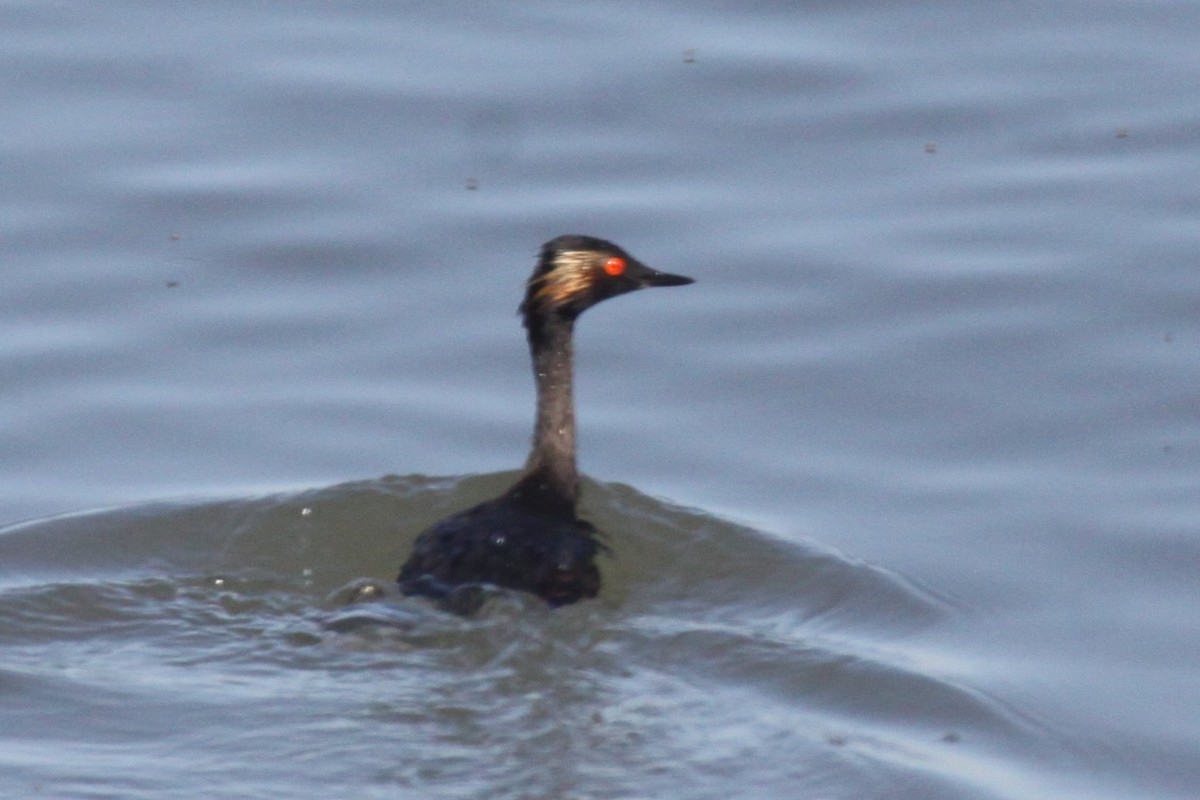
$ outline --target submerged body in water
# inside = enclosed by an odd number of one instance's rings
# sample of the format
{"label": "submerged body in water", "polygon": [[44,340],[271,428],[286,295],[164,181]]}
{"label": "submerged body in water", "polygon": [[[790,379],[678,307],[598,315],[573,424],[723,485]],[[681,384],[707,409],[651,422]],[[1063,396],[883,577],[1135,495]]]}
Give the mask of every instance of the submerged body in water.
{"label": "submerged body in water", "polygon": [[592,524],[575,516],[579,485],[575,451],[572,338],[574,322],[584,310],[610,297],[649,287],[687,285],[693,279],[652,270],[612,243],[594,237],[566,235],[545,243],[520,308],[528,336],[537,388],[537,413],[532,449],[519,480],[502,495],[442,520],[419,535],[398,577],[402,592],[448,600],[452,606],[463,606],[481,586],[488,584],[535,594],[554,607],[597,596],[601,581],[594,557],[604,549]]}

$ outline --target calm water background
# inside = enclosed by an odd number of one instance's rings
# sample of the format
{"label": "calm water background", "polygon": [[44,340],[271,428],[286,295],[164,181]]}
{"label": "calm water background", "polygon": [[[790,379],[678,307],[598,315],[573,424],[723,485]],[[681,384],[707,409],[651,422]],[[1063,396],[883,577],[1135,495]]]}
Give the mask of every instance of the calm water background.
{"label": "calm water background", "polygon": [[[1183,2],[797,4],[599,3],[38,3],[0,4],[0,171],[0,793],[7,797],[732,798],[1009,798],[1200,797],[1200,268],[1200,4]],[[390,578],[423,524],[501,489],[525,454],[533,394],[515,306],[538,244],[564,231],[611,237],[653,266],[697,277],[695,287],[626,297],[591,312],[579,325],[579,408],[586,515],[611,534],[603,598],[552,614],[521,598],[498,596],[478,618],[458,620],[405,600],[345,607],[346,587]]]}

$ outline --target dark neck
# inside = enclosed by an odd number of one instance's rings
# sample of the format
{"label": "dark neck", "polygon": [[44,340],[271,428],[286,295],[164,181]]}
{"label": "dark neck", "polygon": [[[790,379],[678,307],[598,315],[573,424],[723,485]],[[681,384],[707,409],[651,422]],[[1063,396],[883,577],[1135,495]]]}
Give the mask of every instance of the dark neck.
{"label": "dark neck", "polygon": [[532,449],[521,477],[508,494],[546,510],[573,513],[578,493],[579,482],[575,458],[575,430],[573,400],[572,337],[573,321],[552,316],[529,325],[529,339],[537,391],[537,413]]}

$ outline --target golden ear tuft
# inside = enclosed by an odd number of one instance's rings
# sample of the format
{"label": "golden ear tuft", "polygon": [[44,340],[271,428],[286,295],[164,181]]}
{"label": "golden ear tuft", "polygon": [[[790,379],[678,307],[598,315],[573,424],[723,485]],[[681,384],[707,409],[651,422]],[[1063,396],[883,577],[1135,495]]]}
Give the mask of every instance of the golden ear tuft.
{"label": "golden ear tuft", "polygon": [[543,304],[551,306],[566,304],[576,297],[584,295],[592,285],[597,264],[597,254],[590,251],[562,251],[556,255],[553,268],[538,276],[533,283],[537,287],[530,295]]}

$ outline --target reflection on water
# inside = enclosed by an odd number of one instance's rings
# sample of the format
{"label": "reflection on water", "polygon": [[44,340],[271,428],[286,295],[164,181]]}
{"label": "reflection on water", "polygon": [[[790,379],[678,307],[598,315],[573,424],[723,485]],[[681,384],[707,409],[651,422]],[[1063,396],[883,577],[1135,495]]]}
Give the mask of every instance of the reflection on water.
{"label": "reflection on water", "polygon": [[[619,485],[588,484],[587,514],[607,531],[616,556],[605,563],[607,584],[600,600],[553,612],[531,596],[496,591],[480,613],[466,619],[394,594],[369,603],[346,604],[348,589],[369,578],[385,586],[414,535],[438,509],[469,504],[512,478],[503,473],[460,483],[399,478],[241,501],[135,507],[28,523],[0,533],[1,603],[11,715],[39,719],[39,738],[5,761],[29,786],[63,786],[56,768],[37,765],[82,758],[91,745],[70,736],[79,719],[107,706],[101,728],[146,749],[136,782],[125,783],[101,765],[79,769],[80,780],[97,779],[115,787],[179,787],[199,778],[177,770],[178,758],[199,739],[229,758],[249,745],[279,760],[307,750],[327,752],[326,736],[339,730],[338,760],[317,769],[317,781],[368,769],[383,783],[454,794],[464,781],[478,781],[500,796],[569,793],[591,786],[613,796],[651,790],[704,796],[741,779],[749,747],[767,759],[754,770],[763,791],[828,790],[866,780],[920,784],[937,797],[976,780],[956,763],[964,757],[1011,770],[992,746],[1029,735],[997,704],[922,669],[903,641],[952,613],[943,603],[887,572],[812,546],[789,544],[697,512],[672,507]],[[235,759],[233,774],[246,781],[260,766]],[[375,757],[385,734],[390,766],[381,774]],[[48,692],[61,714],[42,718]]]}

